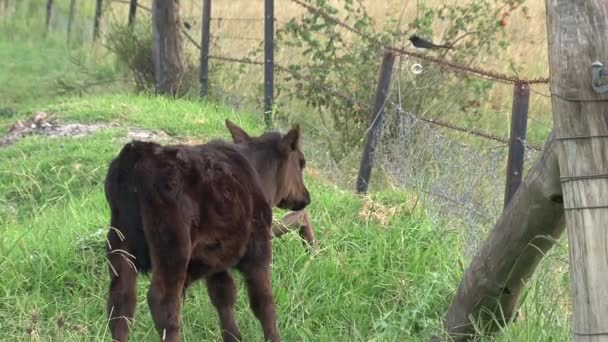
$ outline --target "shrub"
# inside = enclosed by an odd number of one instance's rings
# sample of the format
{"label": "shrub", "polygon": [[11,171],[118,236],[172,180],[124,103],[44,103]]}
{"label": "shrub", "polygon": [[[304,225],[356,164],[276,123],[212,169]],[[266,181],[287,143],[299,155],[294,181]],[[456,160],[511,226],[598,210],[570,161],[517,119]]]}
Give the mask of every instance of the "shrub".
{"label": "shrub", "polygon": [[[437,8],[428,7],[423,2],[419,4],[417,18],[402,29],[401,19],[390,15],[383,31],[375,30],[375,24],[360,0],[345,0],[340,10],[328,0],[302,0],[310,5],[342,20],[372,39],[366,39],[347,31],[341,26],[319,14],[308,11],[300,18],[292,20],[276,31],[275,49],[287,48],[298,50],[304,58],[288,66],[290,72],[280,74],[285,82],[278,82],[277,94],[284,93],[289,97],[298,99],[315,108],[328,134],[327,138],[333,158],[340,160],[355,146],[362,142],[368,123],[370,112],[367,105],[371,104],[376,85],[383,46],[389,44],[394,46],[409,45],[408,38],[414,32],[423,37],[432,37],[436,24],[444,24],[442,41],[458,43],[454,49],[440,53],[449,60],[469,65],[482,51],[494,56],[508,45],[500,38],[505,29],[498,18],[516,10],[525,0],[472,0],[464,4],[444,4]],[[399,84],[400,93],[392,95],[392,100],[402,105],[404,110],[441,116],[450,111],[475,112],[492,88],[492,83],[460,75],[457,80],[439,66],[423,63],[425,72],[415,77],[407,77],[407,67],[401,64],[417,62],[409,59],[396,62],[393,89]],[[433,107],[438,113],[428,113]],[[252,55],[261,53],[259,48]]]}
{"label": "shrub", "polygon": [[155,86],[155,71],[152,50],[152,33],[150,24],[146,21],[145,23],[138,23],[132,27],[124,24],[113,24],[106,37],[106,47],[116,55],[119,61],[125,64],[133,75],[137,91],[153,90]]}

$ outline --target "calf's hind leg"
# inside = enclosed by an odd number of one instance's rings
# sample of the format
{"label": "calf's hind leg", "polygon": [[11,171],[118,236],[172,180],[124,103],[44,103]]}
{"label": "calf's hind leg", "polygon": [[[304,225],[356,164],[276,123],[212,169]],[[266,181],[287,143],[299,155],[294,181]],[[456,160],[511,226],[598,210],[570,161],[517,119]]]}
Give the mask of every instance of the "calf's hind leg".
{"label": "calf's hind leg", "polygon": [[249,298],[251,308],[256,317],[261,323],[266,341],[279,342],[280,340],[276,322],[276,314],[272,290],[270,269],[271,253],[271,245],[269,239],[260,243],[259,249],[254,256],[246,256],[244,260],[238,266],[239,270],[243,273],[247,287]]}
{"label": "calf's hind leg", "polygon": [[[176,213],[166,208],[164,212],[157,211],[153,215],[149,210],[144,217],[144,227],[149,247],[152,264],[152,277],[147,297],[148,304],[157,331],[162,341],[171,342],[180,342],[180,320],[182,300],[182,294],[186,279],[188,262],[190,257],[190,237],[185,228],[181,225],[177,215],[170,215]],[[175,222],[174,226],[168,222]]]}
{"label": "calf's hind leg", "polygon": [[124,342],[128,341],[129,327],[133,318],[136,305],[136,281],[137,273],[133,265],[127,260],[128,256],[122,252],[126,249],[126,244],[121,240],[116,231],[112,228],[108,235],[108,243],[109,245],[107,257],[109,264],[110,281],[109,294],[107,302],[107,312],[109,319],[109,325],[112,338],[115,341]]}
{"label": "calf's hind leg", "polygon": [[218,313],[222,335],[223,342],[238,342],[241,340],[241,336],[235,322],[234,309],[236,298],[236,286],[230,274],[226,271],[211,275],[206,280],[208,294],[212,303],[215,307]]}

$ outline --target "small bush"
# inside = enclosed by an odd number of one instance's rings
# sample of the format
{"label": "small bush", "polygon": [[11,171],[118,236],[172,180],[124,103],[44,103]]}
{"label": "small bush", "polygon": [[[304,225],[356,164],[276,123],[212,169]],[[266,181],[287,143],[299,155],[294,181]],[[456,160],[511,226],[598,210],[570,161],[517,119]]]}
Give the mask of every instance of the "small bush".
{"label": "small bush", "polygon": [[[105,37],[106,43],[106,47],[116,55],[119,61],[127,66],[133,75],[136,87],[136,91],[141,92],[149,91],[153,92],[155,89],[155,69],[153,55],[153,37],[151,24],[148,20],[142,23],[138,23],[132,27],[126,24],[114,24]],[[190,55],[186,49],[184,49],[184,57],[186,61],[186,69],[179,88],[178,96],[188,96],[194,91],[197,85],[198,75],[198,67],[197,63],[193,61],[194,56]]]}
{"label": "small bush", "polygon": [[155,85],[155,72],[152,47],[152,32],[150,24],[146,22],[131,26],[120,24],[113,25],[106,36],[106,47],[116,55],[120,62],[125,64],[133,75],[137,91],[153,90]]}

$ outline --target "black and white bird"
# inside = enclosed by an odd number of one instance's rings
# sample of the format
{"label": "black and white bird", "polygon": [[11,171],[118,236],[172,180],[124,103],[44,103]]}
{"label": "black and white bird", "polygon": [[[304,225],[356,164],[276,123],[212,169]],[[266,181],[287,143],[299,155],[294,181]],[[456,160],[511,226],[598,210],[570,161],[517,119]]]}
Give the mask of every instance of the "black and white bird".
{"label": "black and white bird", "polygon": [[439,49],[441,48],[450,49],[454,48],[450,44],[438,45],[431,42],[422,38],[421,38],[414,34],[415,35],[411,35],[409,39],[413,46],[418,49]]}

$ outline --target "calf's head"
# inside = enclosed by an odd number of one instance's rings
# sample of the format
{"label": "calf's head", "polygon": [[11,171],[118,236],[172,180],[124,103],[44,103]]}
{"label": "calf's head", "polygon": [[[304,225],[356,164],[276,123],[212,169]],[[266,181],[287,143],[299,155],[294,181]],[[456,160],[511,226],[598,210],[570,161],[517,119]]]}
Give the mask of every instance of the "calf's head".
{"label": "calf's head", "polygon": [[300,147],[300,131],[299,126],[295,126],[285,134],[274,132],[267,132],[258,137],[252,137],[230,120],[226,120],[226,125],[232,136],[233,140],[252,164],[260,176],[265,194],[272,205],[284,209],[296,211],[303,209],[310,203],[310,195],[304,183],[303,176],[303,171],[306,162]]}

